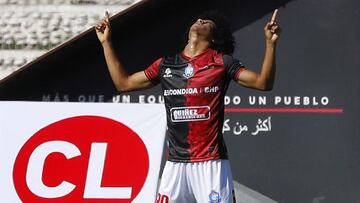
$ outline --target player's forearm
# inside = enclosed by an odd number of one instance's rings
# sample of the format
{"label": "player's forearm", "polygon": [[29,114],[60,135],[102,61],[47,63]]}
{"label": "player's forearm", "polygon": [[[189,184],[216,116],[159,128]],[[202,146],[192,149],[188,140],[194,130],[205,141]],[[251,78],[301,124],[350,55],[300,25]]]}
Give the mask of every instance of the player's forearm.
{"label": "player's forearm", "polygon": [[276,59],[275,55],[276,49],[276,43],[268,43],[267,41],[266,45],[265,54],[261,70],[261,72],[258,79],[258,84],[261,90],[268,91],[272,89],[274,84],[276,68]]}
{"label": "player's forearm", "polygon": [[127,81],[129,76],[128,74],[124,68],[116,54],[116,53],[111,42],[109,41],[110,42],[106,42],[102,43],[103,48],[106,61],[109,72],[111,76],[113,82],[115,86],[118,91],[124,91],[127,87]]}

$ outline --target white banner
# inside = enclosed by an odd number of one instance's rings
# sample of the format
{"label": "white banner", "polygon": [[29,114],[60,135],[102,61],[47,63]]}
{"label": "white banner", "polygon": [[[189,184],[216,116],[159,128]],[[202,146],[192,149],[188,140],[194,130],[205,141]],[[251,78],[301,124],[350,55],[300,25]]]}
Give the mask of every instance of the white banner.
{"label": "white banner", "polygon": [[0,102],[0,192],[0,202],[62,202],[98,202],[155,202],[166,127],[166,119],[164,106],[160,104],[110,104],[88,103],[57,103],[35,102]]}

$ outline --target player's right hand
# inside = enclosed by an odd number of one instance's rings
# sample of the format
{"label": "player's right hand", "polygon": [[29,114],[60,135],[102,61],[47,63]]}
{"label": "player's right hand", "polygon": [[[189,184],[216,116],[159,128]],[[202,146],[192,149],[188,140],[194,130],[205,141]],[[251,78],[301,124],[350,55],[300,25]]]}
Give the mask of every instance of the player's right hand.
{"label": "player's right hand", "polygon": [[110,42],[111,40],[111,30],[109,18],[109,14],[106,10],[105,14],[105,18],[103,20],[96,24],[95,28],[97,36],[99,40],[102,44],[106,42]]}

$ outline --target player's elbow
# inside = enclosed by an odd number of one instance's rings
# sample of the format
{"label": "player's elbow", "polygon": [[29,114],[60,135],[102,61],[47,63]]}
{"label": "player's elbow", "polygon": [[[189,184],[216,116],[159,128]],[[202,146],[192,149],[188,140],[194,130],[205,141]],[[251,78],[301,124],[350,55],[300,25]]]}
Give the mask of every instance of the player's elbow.
{"label": "player's elbow", "polygon": [[270,91],[274,88],[270,87],[267,87],[263,86],[265,87],[261,86],[260,87],[256,87],[257,90],[264,91],[264,92],[266,91]]}
{"label": "player's elbow", "polygon": [[265,87],[262,91],[272,91],[273,90],[273,86],[269,86]]}
{"label": "player's elbow", "polygon": [[122,92],[124,92],[129,91],[125,88],[120,86],[115,86],[117,91],[121,93]]}
{"label": "player's elbow", "polygon": [[258,83],[256,86],[256,90],[257,89],[261,91],[271,91],[273,88],[273,82],[260,82],[262,83]]}
{"label": "player's elbow", "polygon": [[132,90],[131,85],[127,84],[129,83],[124,82],[122,83],[115,83],[116,90],[119,92],[128,92]]}
{"label": "player's elbow", "polygon": [[117,91],[120,92],[128,92],[133,90],[129,87],[127,86],[116,86]]}

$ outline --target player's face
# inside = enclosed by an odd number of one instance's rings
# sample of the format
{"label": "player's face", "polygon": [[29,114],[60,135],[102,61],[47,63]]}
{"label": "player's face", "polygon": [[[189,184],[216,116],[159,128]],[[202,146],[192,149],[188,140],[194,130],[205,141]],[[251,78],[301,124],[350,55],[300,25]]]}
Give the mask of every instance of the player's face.
{"label": "player's face", "polygon": [[204,38],[210,40],[212,37],[212,33],[214,28],[215,30],[215,24],[213,21],[209,20],[198,19],[190,28],[190,33],[193,32],[195,32],[197,35],[204,36]]}

